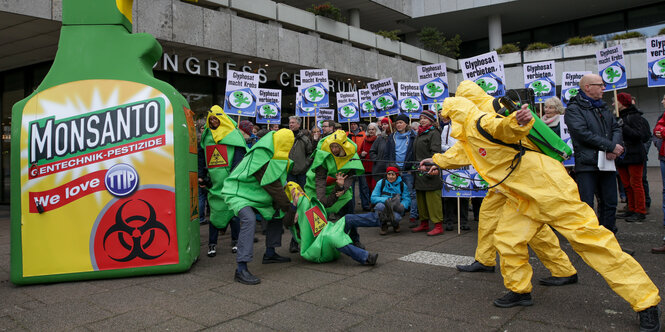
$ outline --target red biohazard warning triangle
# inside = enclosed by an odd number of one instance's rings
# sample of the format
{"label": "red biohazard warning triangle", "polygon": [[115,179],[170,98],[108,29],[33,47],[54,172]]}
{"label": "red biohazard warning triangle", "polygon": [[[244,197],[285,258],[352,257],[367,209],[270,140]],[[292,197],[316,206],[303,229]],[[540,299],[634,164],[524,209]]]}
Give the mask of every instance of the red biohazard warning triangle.
{"label": "red biohazard warning triangle", "polygon": [[228,159],[227,149],[226,145],[210,145],[206,147],[206,159],[208,168],[223,167],[229,166]]}
{"label": "red biohazard warning triangle", "polygon": [[306,211],[306,216],[312,230],[314,236],[318,236],[318,235],[327,224],[327,220],[326,219],[321,211],[318,206],[316,206]]}

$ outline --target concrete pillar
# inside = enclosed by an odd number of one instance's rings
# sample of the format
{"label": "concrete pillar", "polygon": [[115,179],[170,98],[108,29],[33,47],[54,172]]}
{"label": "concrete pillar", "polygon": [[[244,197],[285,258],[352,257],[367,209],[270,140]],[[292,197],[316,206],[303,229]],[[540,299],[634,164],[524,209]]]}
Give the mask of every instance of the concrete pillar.
{"label": "concrete pillar", "polygon": [[349,10],[349,25],[358,28],[360,28],[360,10],[357,8],[353,8]]}
{"label": "concrete pillar", "polygon": [[497,14],[491,15],[488,19],[488,26],[489,46],[490,50],[496,49],[502,46],[503,42],[502,41],[501,16]]}

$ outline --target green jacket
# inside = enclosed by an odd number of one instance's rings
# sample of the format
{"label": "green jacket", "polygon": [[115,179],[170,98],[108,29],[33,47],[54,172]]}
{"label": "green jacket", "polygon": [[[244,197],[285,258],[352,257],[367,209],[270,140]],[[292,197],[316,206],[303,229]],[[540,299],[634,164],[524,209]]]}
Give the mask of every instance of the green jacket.
{"label": "green jacket", "polygon": [[[441,153],[441,132],[433,125],[429,130],[417,135],[414,142],[415,160],[420,161],[427,158],[431,158],[435,153]],[[430,175],[419,173],[415,173],[415,180],[414,182],[415,190],[420,191],[427,191],[442,190],[442,180],[440,175]]]}

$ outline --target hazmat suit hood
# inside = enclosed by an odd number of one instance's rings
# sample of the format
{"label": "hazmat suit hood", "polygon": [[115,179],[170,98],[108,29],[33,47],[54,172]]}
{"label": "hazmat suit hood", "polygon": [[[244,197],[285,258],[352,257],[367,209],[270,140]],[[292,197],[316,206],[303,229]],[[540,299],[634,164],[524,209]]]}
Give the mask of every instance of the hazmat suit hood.
{"label": "hazmat suit hood", "polygon": [[451,120],[451,136],[456,139],[461,140],[465,140],[463,129],[463,125],[468,118],[479,112],[479,111],[475,104],[468,99],[460,97],[449,97],[444,100],[443,107],[441,111],[441,116]]}
{"label": "hazmat suit hood", "polygon": [[[225,113],[221,107],[217,105],[213,105],[208,112],[206,120],[206,125],[212,134],[214,141],[218,143],[228,135],[236,129],[235,124]],[[210,127],[210,121],[211,117],[215,117],[219,120],[220,124],[215,130]]]}
{"label": "hazmat suit hood", "polygon": [[[342,130],[338,130],[327,136],[321,146],[321,150],[325,151],[333,155],[336,164],[338,170],[342,168],[356,153],[357,148],[354,143],[347,139],[347,134]],[[341,157],[334,156],[335,155],[331,152],[330,145],[334,143],[339,144],[345,152],[346,154],[345,156]]]}
{"label": "hazmat suit hood", "polygon": [[465,80],[458,85],[456,92],[456,97],[462,97],[467,99],[474,103],[481,111],[488,113],[493,113],[494,111],[493,102],[495,98],[489,95],[481,88],[475,83],[469,80]]}

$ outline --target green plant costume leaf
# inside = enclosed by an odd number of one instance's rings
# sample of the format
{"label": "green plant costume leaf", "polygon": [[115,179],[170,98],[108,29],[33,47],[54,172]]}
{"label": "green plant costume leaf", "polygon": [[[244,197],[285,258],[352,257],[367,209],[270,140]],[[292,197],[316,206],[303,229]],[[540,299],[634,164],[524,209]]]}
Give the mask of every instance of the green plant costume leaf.
{"label": "green plant costume leaf", "polygon": [[[314,197],[311,201],[306,196],[302,196],[298,201],[298,217],[297,224],[299,228],[299,233],[295,229],[296,225],[292,226],[297,241],[300,245],[302,257],[309,261],[320,263],[328,262],[336,260],[341,255],[337,249],[352,243],[350,238],[344,231],[346,219],[342,218],[335,222],[327,222],[327,217],[326,210],[320,202]],[[322,212],[326,224],[319,233],[315,236],[312,224],[308,218],[308,211],[313,210],[310,215],[318,209]]]}
{"label": "green plant costume leaf", "polygon": [[[288,170],[292,163],[288,158],[288,153],[293,144],[293,133],[287,129],[282,129],[276,132],[271,131],[262,138],[250,149],[241,162],[224,181],[222,196],[236,216],[242,208],[249,206],[255,209],[267,220],[271,220],[276,212],[273,206],[273,198],[261,187],[278,180],[285,186]],[[267,164],[267,168],[260,183],[254,174]],[[280,210],[276,218],[282,218],[284,213]],[[288,138],[280,133],[290,133],[290,143]]]}
{"label": "green plant costume leaf", "polygon": [[[217,112],[209,112],[208,119],[205,129],[201,136],[201,147],[206,151],[224,146],[226,153],[226,164],[220,167],[208,166],[208,170],[212,185],[208,190],[208,198],[210,209],[210,221],[216,228],[224,228],[235,214],[223,199],[221,194],[224,182],[231,172],[231,162],[234,157],[236,147],[247,149],[244,138],[236,127],[236,123],[231,119],[217,106]],[[217,117],[220,121],[221,125],[215,130],[211,130],[208,125],[211,116]],[[206,166],[211,164],[206,153]]]}

